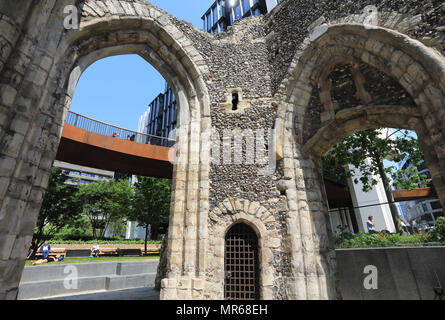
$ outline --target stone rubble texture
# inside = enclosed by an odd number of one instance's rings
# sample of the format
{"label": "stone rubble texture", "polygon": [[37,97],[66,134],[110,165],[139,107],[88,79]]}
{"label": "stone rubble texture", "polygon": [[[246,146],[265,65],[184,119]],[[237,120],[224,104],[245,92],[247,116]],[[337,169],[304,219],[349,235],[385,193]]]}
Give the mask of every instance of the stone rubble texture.
{"label": "stone rubble texture", "polygon": [[[320,163],[321,156],[343,138],[359,130],[380,127],[406,128],[417,131],[441,204],[445,207],[445,22],[445,2],[435,0],[400,0],[348,1],[319,0],[315,1],[285,0],[267,15],[238,21],[223,34],[209,34],[173,17],[144,0],[43,0],[0,0],[0,299],[15,299],[27,252],[73,93],[81,73],[96,60],[115,54],[138,54],[159,71],[172,87],[179,102],[179,134],[177,140],[177,162],[174,166],[173,189],[170,222],[161,287],[161,299],[224,299],[224,236],[234,223],[245,222],[258,234],[260,250],[260,293],[262,299],[340,299],[336,262]],[[276,129],[276,171],[268,176],[259,176],[259,167],[248,163],[225,165],[210,156],[211,138],[201,133],[213,127],[218,131],[222,143],[225,129]],[[64,9],[68,4],[79,8],[80,30],[66,30],[63,25]],[[228,97],[238,91],[244,102],[238,111],[230,112]]]}

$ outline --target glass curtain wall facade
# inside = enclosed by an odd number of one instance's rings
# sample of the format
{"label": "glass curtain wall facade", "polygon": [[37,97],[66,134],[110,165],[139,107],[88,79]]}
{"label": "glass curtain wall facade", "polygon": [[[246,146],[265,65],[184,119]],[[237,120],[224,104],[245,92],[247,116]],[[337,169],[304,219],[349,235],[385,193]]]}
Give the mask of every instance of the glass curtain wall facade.
{"label": "glass curtain wall facade", "polygon": [[144,137],[145,141],[137,141],[137,142],[169,147],[171,147],[174,143],[173,141],[169,141],[157,137],[168,138],[170,133],[176,128],[177,124],[176,120],[177,118],[177,104],[173,92],[166,82],[164,93],[159,94],[149,105],[148,111],[141,116],[138,131],[151,135],[156,136],[156,137]]}
{"label": "glass curtain wall facade", "polygon": [[[266,5],[266,0],[216,0],[202,17],[203,25],[204,30],[210,33],[218,33],[226,30],[228,26],[231,26],[237,20],[248,17],[256,16],[267,13],[268,9]],[[279,3],[279,0],[276,2]]]}

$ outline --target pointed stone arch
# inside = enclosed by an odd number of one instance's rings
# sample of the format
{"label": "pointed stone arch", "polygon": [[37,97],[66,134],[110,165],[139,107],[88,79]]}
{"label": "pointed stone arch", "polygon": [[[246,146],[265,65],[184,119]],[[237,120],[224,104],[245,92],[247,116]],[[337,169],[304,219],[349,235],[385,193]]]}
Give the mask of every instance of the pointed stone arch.
{"label": "pointed stone arch", "polygon": [[[195,279],[204,273],[199,270],[202,251],[196,252],[204,240],[196,241],[198,232],[206,237],[206,227],[195,223],[204,213],[208,202],[209,142],[200,133],[211,127],[210,110],[210,99],[204,79],[209,70],[206,63],[191,41],[175,24],[171,16],[145,1],[91,1],[78,1],[64,0],[42,5],[37,4],[32,7],[30,23],[41,23],[34,29],[24,28],[26,33],[18,43],[16,56],[25,50],[33,58],[19,62],[27,65],[22,70],[16,67],[17,76],[8,89],[8,110],[1,120],[8,118],[17,122],[15,126],[19,132],[15,132],[3,149],[10,158],[9,165],[4,168],[2,184],[6,186],[0,195],[1,227],[13,226],[7,230],[0,229],[6,247],[2,254],[2,261],[8,252],[8,265],[1,268],[0,278],[4,281],[0,285],[0,297],[15,295],[40,206],[60,139],[65,118],[78,80],[83,71],[96,60],[113,55],[124,54],[138,54],[157,69],[169,83],[177,97],[179,106],[176,160],[174,167],[173,191],[168,251],[167,279],[164,283],[180,282],[182,278]],[[78,30],[64,30],[62,10],[68,4],[77,6],[81,18]],[[186,211],[191,220],[184,222],[182,218]],[[194,233],[192,241],[185,238]],[[192,187],[200,185],[201,189]],[[186,294],[191,297],[191,291]],[[34,52],[28,50],[32,47]]]}
{"label": "pointed stone arch", "polygon": [[[295,223],[300,230],[296,233],[290,232],[290,242],[294,245],[292,261],[304,260],[304,277],[314,279],[311,286],[309,282],[301,283],[294,292],[296,297],[306,298],[311,297],[318,298],[340,296],[335,278],[336,266],[326,203],[326,196],[322,183],[320,157],[341,138],[359,130],[379,127],[383,125],[390,127],[399,127],[416,130],[423,148],[427,165],[431,170],[434,183],[443,205],[445,205],[445,141],[443,133],[445,129],[445,60],[438,52],[407,36],[392,30],[368,25],[356,24],[325,25],[315,29],[312,35],[304,42],[304,46],[296,55],[277,95],[281,101],[276,123],[279,135],[278,158],[283,159],[289,207],[294,203],[289,214],[289,222],[287,226],[290,231]],[[342,61],[349,59],[363,62],[383,72],[397,81],[409,94],[415,102],[416,106],[396,105],[386,106],[366,105],[340,111],[332,110],[328,119],[322,125],[320,129],[307,139],[303,138],[303,124],[313,90],[324,71],[330,66],[335,59]],[[319,240],[314,247],[300,239],[305,238]],[[314,268],[305,261],[316,261],[322,268]],[[303,226],[301,216],[306,216],[307,224]],[[308,250],[301,251],[301,244]]]}

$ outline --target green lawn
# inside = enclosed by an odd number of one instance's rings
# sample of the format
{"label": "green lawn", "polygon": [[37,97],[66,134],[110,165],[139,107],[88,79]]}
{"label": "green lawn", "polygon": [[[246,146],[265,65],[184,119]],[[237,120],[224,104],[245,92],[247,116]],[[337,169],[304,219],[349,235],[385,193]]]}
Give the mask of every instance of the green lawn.
{"label": "green lawn", "polygon": [[[54,262],[43,265],[69,264],[80,263],[97,263],[101,262],[126,261],[136,261],[155,260],[159,259],[159,256],[151,256],[147,257],[109,257],[87,258],[67,258],[65,259],[61,262]],[[27,260],[25,264],[27,266],[31,266],[31,260]]]}

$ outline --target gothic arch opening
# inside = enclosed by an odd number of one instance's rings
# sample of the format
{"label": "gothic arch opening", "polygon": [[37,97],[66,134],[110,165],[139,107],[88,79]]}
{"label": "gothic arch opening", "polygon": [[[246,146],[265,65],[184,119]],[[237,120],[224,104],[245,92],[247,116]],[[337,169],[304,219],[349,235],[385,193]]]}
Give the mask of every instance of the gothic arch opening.
{"label": "gothic arch opening", "polygon": [[[337,138],[339,134],[344,137],[359,127],[365,129],[368,125],[413,129],[417,126],[421,139],[438,142],[429,145],[434,149],[429,157],[439,160],[428,165],[436,172],[433,178],[436,188],[444,190],[444,177],[439,174],[439,168],[443,169],[444,161],[441,139],[445,124],[442,111],[444,99],[442,79],[443,59],[432,49],[415,40],[391,30],[380,28],[368,30],[358,25],[334,25],[307,47],[299,57],[297,66],[292,77],[293,82],[286,88],[287,100],[298,111],[288,115],[295,121],[294,133],[297,137],[297,143],[302,146],[304,151],[312,150],[306,155],[319,153],[319,148],[323,148],[323,144],[307,143],[311,138],[325,136],[319,142]],[[326,125],[330,129],[338,127],[335,135],[323,130]],[[367,120],[357,121],[361,111]],[[320,111],[310,106],[314,104],[322,106]],[[350,122],[344,126],[338,126],[339,122]],[[389,90],[393,94],[385,95],[385,90]],[[335,73],[335,80],[328,78]],[[443,204],[445,195],[440,198]]]}
{"label": "gothic arch opening", "polygon": [[[427,165],[431,170],[433,181],[443,205],[445,201],[445,177],[443,173],[445,156],[442,145],[444,140],[442,134],[445,123],[443,115],[444,96],[442,79],[443,75],[443,58],[419,42],[394,31],[376,27],[366,29],[363,25],[335,25],[326,27],[297,54],[279,93],[282,97],[283,106],[278,112],[277,125],[281,136],[278,151],[285,164],[285,179],[291,179],[287,191],[289,205],[298,208],[287,227],[297,224],[301,234],[314,242],[309,251],[301,253],[304,258],[304,273],[306,278],[313,278],[315,282],[296,289],[295,295],[306,299],[310,294],[318,300],[325,294],[330,297],[339,297],[338,284],[335,279],[336,269],[335,255],[327,211],[327,199],[322,183],[323,179],[320,159],[331,147],[350,134],[362,130],[381,127],[402,128],[417,131],[424,152]],[[296,265],[300,259],[301,238],[291,236],[293,246],[297,249],[292,258]],[[302,215],[307,215],[303,224]],[[384,95],[385,90],[391,93]]]}
{"label": "gothic arch opening", "polygon": [[[32,58],[33,71],[27,71],[23,82],[14,93],[14,98],[11,102],[11,109],[26,110],[26,122],[21,123],[21,131],[9,148],[13,148],[14,160],[3,173],[7,180],[1,182],[8,186],[27,185],[20,193],[20,202],[17,198],[15,189],[2,195],[2,215],[15,217],[16,230],[5,230],[10,252],[16,252],[0,277],[10,279],[1,288],[0,296],[16,294],[22,268],[25,262],[27,247],[31,240],[35,223],[50,173],[50,169],[58,148],[65,118],[78,80],[83,71],[93,62],[108,56],[124,54],[138,54],[158,70],[173,89],[179,104],[178,124],[183,131],[177,135],[176,161],[173,171],[174,181],[168,247],[167,278],[180,279],[184,274],[196,276],[200,274],[198,261],[203,253],[194,252],[196,247],[202,246],[203,241],[185,241],[185,234],[197,234],[201,227],[195,223],[201,213],[200,205],[208,202],[206,192],[209,168],[207,160],[201,161],[201,156],[207,151],[206,140],[201,138],[201,130],[211,126],[209,96],[203,78],[208,69],[204,61],[187,36],[173,24],[171,17],[145,1],[116,1],[115,6],[110,3],[99,4],[94,1],[83,1],[77,5],[81,19],[79,28],[74,30],[64,30],[62,13],[65,2],[58,3],[50,8],[36,3],[35,10],[50,22],[43,21],[38,30],[24,30],[34,36],[36,32],[47,32],[34,47],[41,53]],[[182,223],[185,205],[192,220]],[[198,185],[202,179],[201,189],[189,187]],[[114,12],[118,6],[124,12]]]}
{"label": "gothic arch opening", "polygon": [[[201,128],[210,126],[210,118],[205,115],[209,113],[208,95],[203,85],[201,72],[193,62],[189,52],[185,51],[173,36],[157,23],[142,20],[142,25],[135,30],[127,25],[124,18],[122,23],[122,28],[115,27],[110,30],[102,30],[110,25],[104,25],[99,19],[96,26],[90,23],[84,28],[88,30],[100,30],[92,35],[85,32],[88,36],[84,38],[80,36],[70,38],[71,44],[67,48],[65,56],[68,61],[72,61],[67,82],[65,87],[67,91],[65,109],[69,106],[71,96],[80,75],[90,64],[101,58],[113,55],[128,54],[138,54],[160,72],[172,89],[178,105],[175,153],[175,162],[173,166],[173,177],[170,220],[168,233],[166,277],[161,292],[161,298],[166,298],[165,283],[170,278],[176,279],[185,276],[199,275],[199,262],[201,254],[191,253],[204,244],[186,240],[184,234],[197,233],[199,229],[205,227],[195,223],[192,216],[200,216],[200,203],[207,201],[205,194],[201,196],[197,188],[189,188],[185,183],[188,172],[195,171],[199,173],[188,179],[189,184],[198,184],[201,179],[206,179],[207,172],[205,163],[200,160],[200,153],[190,153],[191,148],[201,150],[203,141],[201,139]],[[189,212],[189,219],[183,224],[179,223],[183,215],[184,203],[196,209]],[[175,294],[169,298],[176,298]]]}

